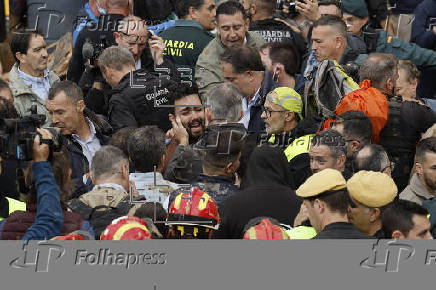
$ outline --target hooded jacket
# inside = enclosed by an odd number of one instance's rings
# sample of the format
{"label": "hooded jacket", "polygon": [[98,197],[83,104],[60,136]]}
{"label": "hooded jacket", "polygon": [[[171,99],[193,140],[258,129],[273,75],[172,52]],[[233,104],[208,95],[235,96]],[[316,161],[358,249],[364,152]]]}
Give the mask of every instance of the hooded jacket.
{"label": "hooded jacket", "polygon": [[312,174],[310,167],[310,160],[308,152],[310,146],[310,142],[314,134],[316,134],[318,127],[314,119],[309,116],[298,123],[296,127],[286,134],[276,136],[268,140],[276,146],[283,149],[287,158],[292,178],[291,188],[295,190]]}
{"label": "hooded jacket", "polygon": [[287,160],[282,150],[266,146],[262,146],[254,149],[250,157],[247,171],[243,178],[240,191],[226,199],[219,209],[221,219],[221,223],[218,230],[214,234],[214,238],[221,239],[241,239],[243,235],[243,229],[250,219],[260,216],[265,216],[275,218],[281,223],[291,225],[300,209],[301,200],[291,188],[292,182],[292,176],[290,172]]}

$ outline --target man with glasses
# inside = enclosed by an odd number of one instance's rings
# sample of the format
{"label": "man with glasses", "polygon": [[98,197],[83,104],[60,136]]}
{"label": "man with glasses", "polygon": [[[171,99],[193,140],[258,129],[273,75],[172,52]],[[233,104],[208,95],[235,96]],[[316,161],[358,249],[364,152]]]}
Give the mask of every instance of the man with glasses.
{"label": "man with glasses", "polygon": [[316,132],[317,128],[315,122],[311,119],[303,119],[302,113],[303,103],[299,94],[293,89],[286,87],[279,87],[270,92],[267,96],[262,111],[261,118],[264,120],[267,134],[271,136],[268,141],[276,146],[282,146],[289,163],[294,183],[293,189],[298,188],[311,174],[308,151],[309,145],[312,138]]}
{"label": "man with glasses", "polygon": [[[152,59],[157,66],[161,66],[164,62],[163,52],[165,48],[165,45],[162,38],[148,32],[145,22],[140,18],[136,16],[128,16],[121,21],[118,27],[118,31],[113,33],[115,41],[117,45],[128,49],[134,57],[136,69],[146,68],[151,71],[153,67],[153,62],[149,63]],[[148,42],[149,50],[145,50]]]}
{"label": "man with glasses", "polygon": [[352,222],[356,228],[366,235],[379,239],[380,238],[385,238],[385,235],[382,229],[382,221],[381,217],[385,208],[392,203],[397,195],[397,188],[392,178],[380,172],[366,171],[359,171],[352,176],[347,182],[347,189],[350,196],[348,211],[348,215],[350,222]]}

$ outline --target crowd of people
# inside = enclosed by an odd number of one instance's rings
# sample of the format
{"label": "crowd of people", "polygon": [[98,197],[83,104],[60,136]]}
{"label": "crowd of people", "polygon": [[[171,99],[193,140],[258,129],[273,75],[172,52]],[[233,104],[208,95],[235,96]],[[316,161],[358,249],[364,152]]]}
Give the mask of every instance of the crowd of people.
{"label": "crowd of people", "polygon": [[[154,15],[152,1],[112,0],[89,0],[78,14],[73,33],[74,48],[65,80],[47,68],[47,46],[42,32],[27,29],[14,32],[9,46],[15,60],[7,81],[0,80],[1,157],[0,239],[48,239],[63,240],[90,239],[113,240],[179,239],[430,239],[436,236],[436,89],[432,78],[436,68],[436,29],[432,20],[436,15],[436,1],[324,0],[179,0],[161,1],[167,16],[153,22],[145,18]],[[32,132],[28,159],[23,161],[21,147],[11,153],[11,142],[23,142],[19,130],[5,129],[9,124],[39,115],[41,127]],[[156,17],[162,12],[156,5]]]}

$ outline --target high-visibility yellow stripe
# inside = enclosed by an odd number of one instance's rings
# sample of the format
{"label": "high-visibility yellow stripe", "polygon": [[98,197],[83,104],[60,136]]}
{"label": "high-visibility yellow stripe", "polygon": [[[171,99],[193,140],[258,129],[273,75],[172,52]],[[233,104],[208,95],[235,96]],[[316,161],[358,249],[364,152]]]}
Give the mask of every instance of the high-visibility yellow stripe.
{"label": "high-visibility yellow stripe", "polygon": [[206,193],[204,193],[200,199],[198,207],[199,210],[201,210],[205,209],[210,198],[210,196]]}
{"label": "high-visibility yellow stripe", "polygon": [[5,0],[4,3],[4,8],[5,16],[9,16],[10,14],[9,0]]}
{"label": "high-visibility yellow stripe", "polygon": [[148,232],[148,230],[145,226],[138,223],[129,223],[131,224],[126,224],[120,227],[114,235],[113,238],[113,240],[120,240],[126,231],[127,231],[134,228],[139,228],[144,230]]}

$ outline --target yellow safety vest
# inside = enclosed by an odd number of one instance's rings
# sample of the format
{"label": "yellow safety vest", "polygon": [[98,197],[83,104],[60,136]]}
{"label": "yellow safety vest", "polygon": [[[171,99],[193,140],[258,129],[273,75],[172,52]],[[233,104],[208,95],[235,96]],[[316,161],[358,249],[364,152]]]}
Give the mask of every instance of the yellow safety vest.
{"label": "yellow safety vest", "polygon": [[299,240],[297,239],[302,239],[307,240],[305,239],[310,239],[314,238],[317,234],[316,230],[312,227],[302,226],[298,226],[288,230],[286,230],[286,232],[290,237],[290,239],[294,239]]}
{"label": "yellow safety vest", "polygon": [[[315,134],[309,134],[295,139],[284,151],[285,154],[287,158],[288,162],[297,156],[304,153],[308,153],[310,147],[311,141],[314,135]],[[274,133],[268,141],[271,143],[275,143],[275,136]]]}
{"label": "yellow safety vest", "polygon": [[[9,214],[13,213],[13,212],[18,210],[25,211],[26,211],[26,203],[24,202],[19,201],[8,197],[5,198],[8,200],[9,206]],[[0,221],[4,219],[3,217],[0,217]]]}

